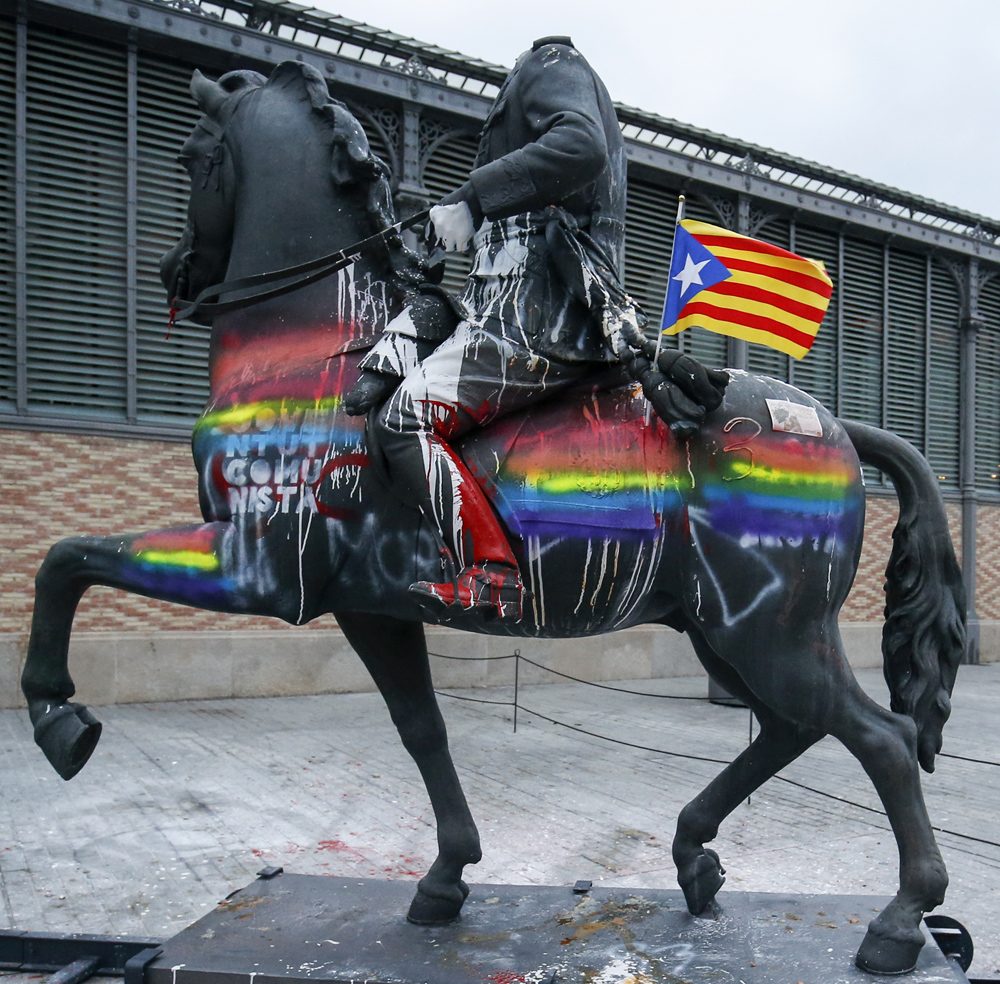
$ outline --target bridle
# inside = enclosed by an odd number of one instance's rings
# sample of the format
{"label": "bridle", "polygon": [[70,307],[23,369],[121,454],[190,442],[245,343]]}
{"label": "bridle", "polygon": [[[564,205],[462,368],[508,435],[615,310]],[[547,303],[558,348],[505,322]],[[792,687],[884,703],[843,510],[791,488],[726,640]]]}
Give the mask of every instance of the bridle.
{"label": "bridle", "polygon": [[[206,287],[191,301],[175,298],[171,304],[171,322],[192,317],[195,313],[210,318],[222,313],[246,307],[292,291],[330,275],[354,263],[371,248],[389,237],[409,228],[426,222],[429,217],[429,209],[417,213],[343,249],[285,268],[234,279]],[[251,290],[242,296],[223,301],[211,300],[229,292]]]}
{"label": "bridle", "polygon": [[[171,299],[169,326],[198,314],[207,319],[226,312],[246,307],[295,290],[324,278],[354,263],[370,249],[386,239],[404,230],[426,222],[429,216],[429,210],[423,210],[362,240],[342,249],[285,268],[234,279],[205,287],[192,301],[177,297]],[[213,175],[216,171],[216,192],[221,192],[221,166],[225,153],[227,132],[243,100],[254,88],[248,87],[237,91],[226,104],[227,114],[224,120],[216,121],[206,113],[195,125],[215,138],[215,146],[205,160],[202,188],[207,189]],[[223,301],[218,299],[225,294],[246,291],[240,296]]]}

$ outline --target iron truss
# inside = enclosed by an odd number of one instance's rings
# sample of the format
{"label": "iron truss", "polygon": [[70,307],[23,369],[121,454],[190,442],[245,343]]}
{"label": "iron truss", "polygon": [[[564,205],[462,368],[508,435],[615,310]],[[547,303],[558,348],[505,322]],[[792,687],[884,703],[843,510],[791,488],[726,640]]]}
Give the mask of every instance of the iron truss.
{"label": "iron truss", "polygon": [[[750,178],[760,178],[810,196],[817,195],[852,206],[875,211],[887,218],[898,218],[990,246],[1000,245],[1000,221],[782,153],[619,103],[616,107],[626,139],[676,155],[732,169]],[[393,69],[416,78],[437,82],[459,91],[492,98],[509,70],[501,66],[338,15],[284,0],[152,0],[157,4],[269,34],[275,37],[347,59]]]}

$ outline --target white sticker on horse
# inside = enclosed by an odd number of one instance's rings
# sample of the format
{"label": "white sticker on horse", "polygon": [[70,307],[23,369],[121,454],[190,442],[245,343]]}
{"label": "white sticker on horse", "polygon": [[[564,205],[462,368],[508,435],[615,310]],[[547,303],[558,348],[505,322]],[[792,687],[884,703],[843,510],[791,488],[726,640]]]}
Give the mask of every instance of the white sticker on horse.
{"label": "white sticker on horse", "polygon": [[823,430],[816,410],[812,407],[784,400],[768,399],[766,401],[770,414],[773,430],[815,437],[823,437]]}

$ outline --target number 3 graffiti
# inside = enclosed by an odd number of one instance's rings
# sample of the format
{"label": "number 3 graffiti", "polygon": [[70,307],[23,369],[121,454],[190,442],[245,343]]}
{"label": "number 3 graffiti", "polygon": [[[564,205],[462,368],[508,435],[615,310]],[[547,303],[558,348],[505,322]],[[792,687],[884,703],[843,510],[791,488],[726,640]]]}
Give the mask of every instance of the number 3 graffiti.
{"label": "number 3 graffiti", "polygon": [[753,432],[739,438],[739,440],[723,447],[722,453],[744,451],[747,456],[743,463],[746,470],[740,474],[736,473],[730,475],[723,475],[723,481],[736,481],[746,478],[752,473],[754,466],[753,450],[749,445],[762,431],[762,425],[752,418],[741,416],[734,418],[727,422],[723,428],[723,433],[728,433],[741,424],[748,424],[754,428]]}

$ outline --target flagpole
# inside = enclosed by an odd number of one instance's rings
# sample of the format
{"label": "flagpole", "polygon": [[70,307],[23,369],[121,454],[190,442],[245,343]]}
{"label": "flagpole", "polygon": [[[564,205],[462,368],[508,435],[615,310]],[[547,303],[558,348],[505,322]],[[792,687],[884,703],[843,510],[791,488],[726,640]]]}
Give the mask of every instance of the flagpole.
{"label": "flagpole", "polygon": [[686,200],[685,195],[679,194],[674,236],[672,240],[668,262],[668,279],[658,333],[655,353],[657,360],[661,350],[664,329],[663,323],[666,313],[670,287],[669,273],[673,267],[673,255],[676,247],[677,229],[683,220]]}

